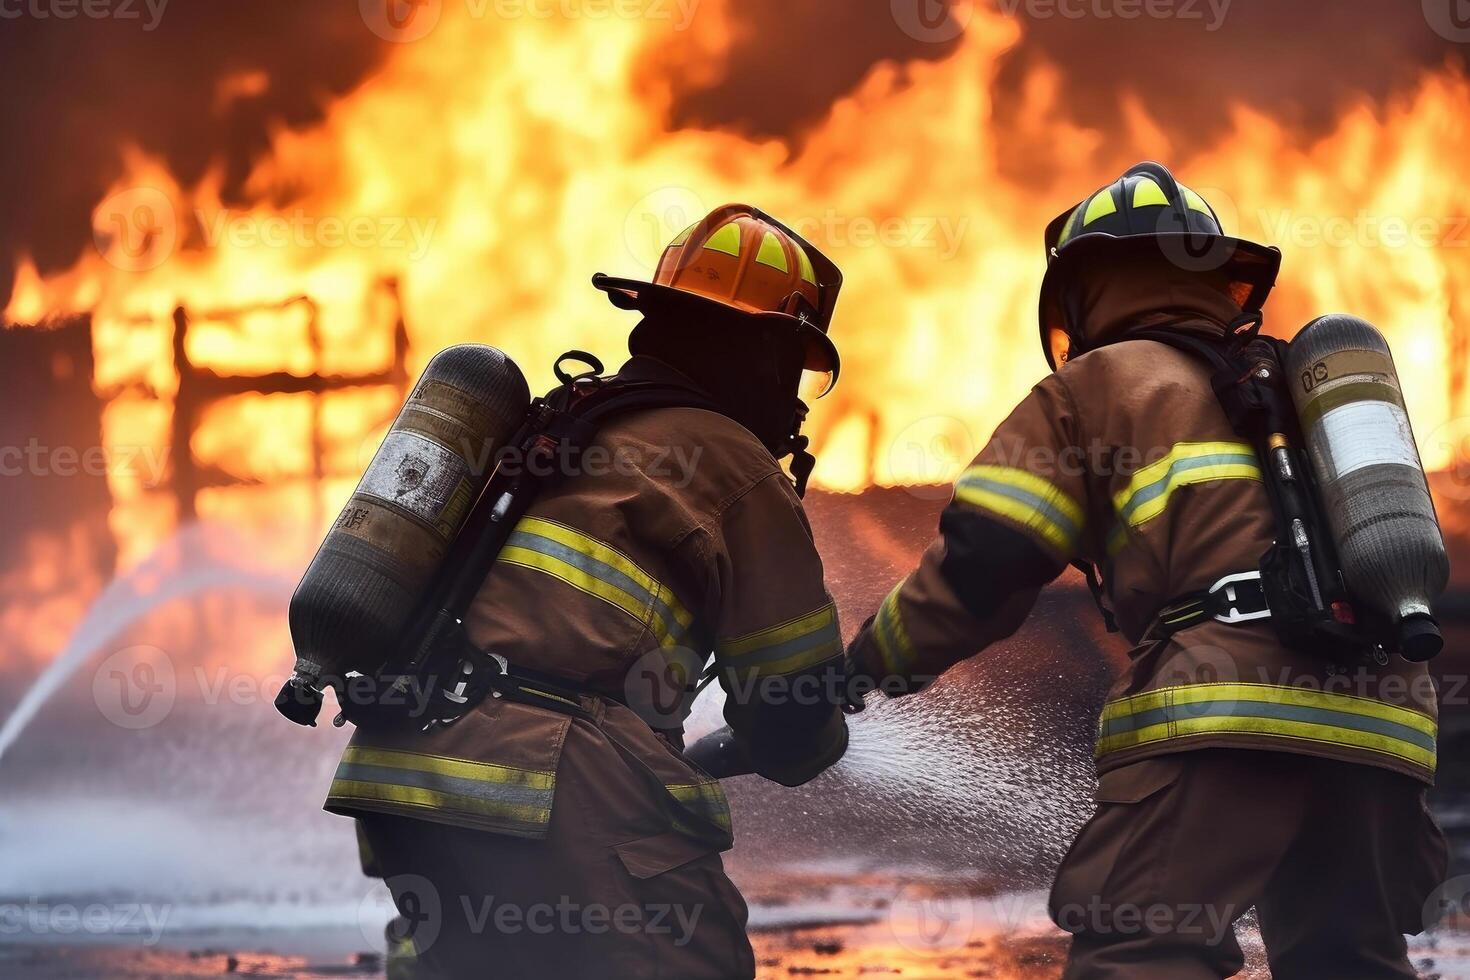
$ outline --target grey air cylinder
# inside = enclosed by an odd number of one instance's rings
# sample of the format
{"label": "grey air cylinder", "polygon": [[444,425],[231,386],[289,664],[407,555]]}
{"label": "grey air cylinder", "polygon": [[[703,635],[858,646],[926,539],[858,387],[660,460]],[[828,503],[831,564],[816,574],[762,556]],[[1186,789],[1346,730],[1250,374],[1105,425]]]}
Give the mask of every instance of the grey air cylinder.
{"label": "grey air cylinder", "polygon": [[1402,387],[1387,343],[1378,329],[1360,318],[1339,314],[1320,317],[1305,326],[1290,344],[1286,360],[1288,379],[1348,593],[1394,625],[1399,652],[1412,662],[1431,659],[1444,643],[1430,607],[1447,586],[1449,571],[1446,549],[1403,399]]}
{"label": "grey air cylinder", "polygon": [[340,677],[352,671],[370,674],[383,667],[434,582],[448,550],[493,470],[499,451],[524,421],[530,400],[528,385],[518,366],[500,350],[485,345],[459,345],[440,352],[430,361],[300,582],[289,606],[289,625],[297,657],[296,674],[310,684],[320,677]]}

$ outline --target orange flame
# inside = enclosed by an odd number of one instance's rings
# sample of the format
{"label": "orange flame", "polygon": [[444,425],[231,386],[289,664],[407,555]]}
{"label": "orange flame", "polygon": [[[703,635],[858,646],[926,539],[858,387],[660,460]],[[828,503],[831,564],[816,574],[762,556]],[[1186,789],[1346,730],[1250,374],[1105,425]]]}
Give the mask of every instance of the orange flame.
{"label": "orange flame", "polygon": [[[631,324],[586,283],[592,271],[648,275],[664,242],[710,206],[745,199],[791,221],[831,252],[848,278],[834,330],[847,364],[844,384],[813,413],[812,432],[822,456],[814,482],[828,488],[948,480],[1044,369],[1033,331],[1044,221],[1112,176],[1081,161],[1174,157],[1176,147],[1136,100],[1125,104],[1125,132],[1102,132],[1061,121],[1056,70],[1038,67],[1022,88],[1024,133],[998,132],[990,120],[997,60],[1020,37],[1017,22],[976,6],[961,43],[942,61],[877,65],[795,149],[715,130],[665,131],[671,66],[683,77],[716,76],[733,39],[728,0],[707,2],[686,26],[668,20],[524,16],[510,24],[451,2],[426,37],[396,46],[383,67],[307,129],[281,129],[246,183],[251,206],[232,212],[221,203],[217,176],[182,187],[158,161],[129,152],[125,174],[93,216],[99,247],[70,270],[44,278],[24,262],[5,318],[30,323],[63,311],[93,310],[99,390],[139,384],[165,400],[177,385],[170,349],[172,308],[206,311],[312,297],[322,357],[302,341],[303,324],[284,314],[240,327],[202,324],[190,334],[190,359],[203,366],[295,372],[382,368],[388,352],[368,329],[382,324],[370,310],[384,278],[400,282],[415,371],[441,346],[471,340],[503,345],[544,388],[554,354],[576,345],[615,357]],[[1463,387],[1470,341],[1453,323],[1470,302],[1470,187],[1446,163],[1470,154],[1470,82],[1447,66],[1389,107],[1354,106],[1327,136],[1308,144],[1275,120],[1236,107],[1228,137],[1188,161],[1186,176],[1240,233],[1284,248],[1284,282],[1268,313],[1278,333],[1335,308],[1376,320],[1396,348],[1428,465],[1444,468],[1462,448]],[[193,449],[268,482],[304,477],[307,413],[287,395],[235,400],[210,413]],[[334,407],[325,450],[341,463],[322,503],[341,502],[386,410],[343,394]],[[998,165],[1015,139],[1051,147],[1059,167],[1058,197],[1016,185]],[[164,419],[141,402],[119,395],[104,420],[110,442],[166,441]],[[251,74],[221,85],[220,102],[259,94],[270,80]],[[145,509],[143,487],[114,479],[120,506]],[[659,43],[682,25],[678,46]]]}

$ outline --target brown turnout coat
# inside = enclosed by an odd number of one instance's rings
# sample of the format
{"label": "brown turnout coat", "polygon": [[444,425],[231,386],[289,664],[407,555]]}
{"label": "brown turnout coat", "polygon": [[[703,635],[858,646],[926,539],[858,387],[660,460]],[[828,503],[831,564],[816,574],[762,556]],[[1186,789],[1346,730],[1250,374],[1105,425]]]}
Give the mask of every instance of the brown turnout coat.
{"label": "brown turnout coat", "polygon": [[1100,718],[1096,755],[1102,772],[1145,758],[1204,748],[1263,749],[1373,765],[1432,782],[1435,762],[1436,698],[1426,668],[1401,661],[1342,670],[1282,645],[1267,621],[1229,625],[1212,620],[1160,642],[1139,642],[1159,609],[1175,597],[1208,588],[1226,575],[1255,569],[1273,537],[1274,526],[1256,454],[1233,431],[1211,389],[1208,366],[1166,344],[1126,337],[1136,329],[1167,323],[1167,329],[1219,335],[1240,309],[1196,276],[1176,270],[1173,279],[1123,274],[1099,280],[1088,299],[1089,342],[1096,347],[1042,380],[1005,421],[960,479],[936,540],[916,571],[895,587],[853,649],[857,658],[877,675],[929,678],[1019,628],[1043,585],[1078,558],[1101,566],[1107,598],[1124,635],[1136,644]]}

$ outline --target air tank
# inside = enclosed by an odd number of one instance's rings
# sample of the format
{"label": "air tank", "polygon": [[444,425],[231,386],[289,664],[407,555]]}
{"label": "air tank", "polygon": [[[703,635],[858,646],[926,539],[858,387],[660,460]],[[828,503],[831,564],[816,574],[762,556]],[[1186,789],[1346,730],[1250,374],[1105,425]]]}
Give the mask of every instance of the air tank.
{"label": "air tank", "polygon": [[1310,461],[1349,594],[1393,624],[1399,650],[1406,659],[1422,662],[1435,656],[1444,644],[1430,607],[1447,585],[1449,571],[1447,554],[1388,344],[1377,328],[1357,317],[1337,314],[1321,317],[1306,325],[1289,346],[1286,368]]}
{"label": "air tank", "polygon": [[295,592],[289,607],[289,624],[297,657],[295,679],[315,688],[317,679],[339,677],[351,671],[372,673],[383,666],[435,580],[449,547],[491,474],[498,453],[523,422],[531,398],[527,383],[518,366],[500,350],[485,345],[460,345],[442,351],[428,364],[337,520],[333,524]]}

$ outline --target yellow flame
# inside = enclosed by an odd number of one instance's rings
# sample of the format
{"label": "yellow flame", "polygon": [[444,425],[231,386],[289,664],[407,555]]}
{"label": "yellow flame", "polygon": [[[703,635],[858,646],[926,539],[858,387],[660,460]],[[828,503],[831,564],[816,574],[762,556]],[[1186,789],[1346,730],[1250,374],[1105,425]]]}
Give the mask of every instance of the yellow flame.
{"label": "yellow flame", "polygon": [[[445,344],[484,340],[505,347],[544,388],[553,356],[572,345],[616,356],[632,323],[587,285],[592,271],[648,276],[662,244],[707,207],[747,199],[795,224],[834,256],[847,278],[833,333],[844,351],[844,383],[815,409],[810,426],[822,457],[813,482],[829,488],[948,480],[1045,369],[1034,331],[1043,224],[1060,209],[1114,176],[1082,161],[1171,156],[1174,146],[1137,99],[1124,102],[1123,132],[1101,132],[1062,120],[1057,69],[1042,65],[1020,87],[1019,131],[997,132],[991,102],[998,59],[1020,36],[1016,21],[976,7],[961,43],[941,61],[878,65],[807,134],[799,149],[716,130],[666,131],[670,73],[716,81],[733,36],[727,0],[704,4],[674,45],[671,22],[650,19],[474,17],[474,5],[445,4],[431,34],[395,47],[385,66],[308,128],[280,130],[246,183],[251,205],[233,212],[221,203],[217,176],[185,188],[158,161],[130,152],[126,172],[93,216],[99,247],[70,270],[44,278],[23,261],[6,319],[25,323],[70,310],[93,310],[100,389],[141,381],[166,398],[174,389],[170,312],[178,303],[199,312],[312,297],[324,364],[317,362],[300,313],[261,314],[249,328],[200,321],[190,336],[190,359],[218,370],[381,370],[389,357],[378,304],[384,278],[398,280],[412,344],[412,373]],[[1451,368],[1466,352],[1451,321],[1470,304],[1470,188],[1451,168],[1470,151],[1470,88],[1456,69],[1441,69],[1388,108],[1352,107],[1325,137],[1308,143],[1273,119],[1235,107],[1227,136],[1189,162],[1186,176],[1240,233],[1284,248],[1283,285],[1268,311],[1274,331],[1287,333],[1317,313],[1344,308],[1378,322],[1395,346],[1428,464],[1447,466],[1449,453],[1431,438],[1466,408],[1452,394]],[[210,412],[195,450],[270,481],[300,473],[308,423],[298,404],[238,400]],[[382,422],[383,406],[338,399],[326,447],[336,460],[352,459]],[[1002,165],[1009,145],[1047,146],[1058,172],[1053,196],[1015,183]],[[109,409],[109,439],[160,439],[159,424],[129,428],[137,408]],[[269,79],[249,75],[222,87],[224,101],[259,94]],[[268,438],[274,448],[250,450],[244,436]],[[352,483],[339,478],[330,491],[339,500]]]}

